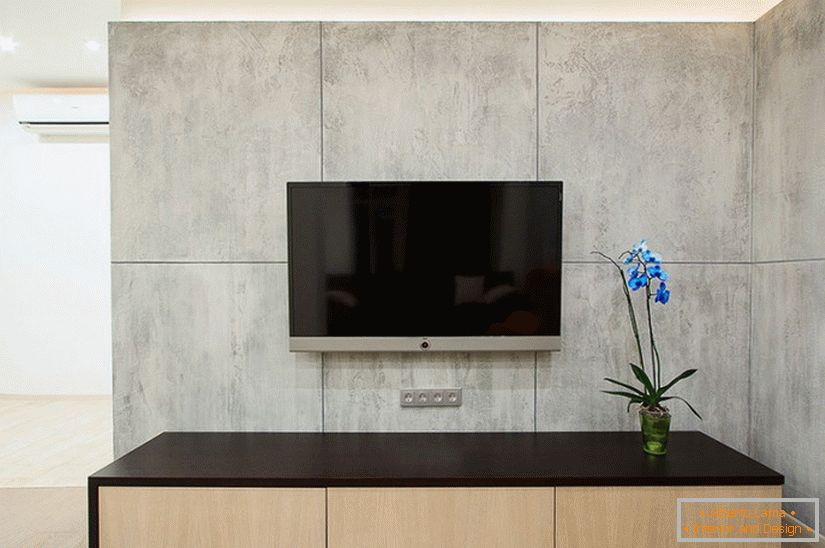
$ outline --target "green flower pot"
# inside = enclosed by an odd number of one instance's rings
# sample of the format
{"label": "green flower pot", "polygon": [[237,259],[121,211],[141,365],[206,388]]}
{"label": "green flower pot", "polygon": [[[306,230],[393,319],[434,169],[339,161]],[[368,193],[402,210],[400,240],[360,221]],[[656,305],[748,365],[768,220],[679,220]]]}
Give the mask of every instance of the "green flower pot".
{"label": "green flower pot", "polygon": [[667,447],[671,418],[669,412],[653,412],[643,407],[639,412],[643,442],[643,451],[652,455],[665,455],[667,452]]}

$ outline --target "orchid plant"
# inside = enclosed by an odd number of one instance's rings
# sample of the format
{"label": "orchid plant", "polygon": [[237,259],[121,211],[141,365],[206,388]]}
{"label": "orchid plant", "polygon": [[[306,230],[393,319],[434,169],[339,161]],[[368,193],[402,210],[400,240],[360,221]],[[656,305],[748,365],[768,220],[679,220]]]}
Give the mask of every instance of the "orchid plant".
{"label": "orchid plant", "polygon": [[[644,239],[614,259],[598,251],[592,252],[614,264],[621,277],[623,290],[626,298],[630,322],[638,352],[639,364],[629,364],[635,378],[642,384],[638,387],[605,376],[604,380],[627,390],[620,391],[602,390],[606,393],[626,398],[628,412],[632,404],[638,404],[644,409],[655,414],[668,414],[668,410],[661,403],[673,399],[683,401],[698,418],[702,418],[689,402],[680,396],[668,395],[668,391],[681,381],[696,373],[698,369],[689,369],[678,375],[669,382],[663,383],[661,360],[654,335],[652,311],[652,304],[667,304],[670,299],[670,290],[667,285],[670,275],[663,269],[661,257],[649,249]],[[646,364],[644,350],[631,293],[644,290],[649,340],[649,362]]]}

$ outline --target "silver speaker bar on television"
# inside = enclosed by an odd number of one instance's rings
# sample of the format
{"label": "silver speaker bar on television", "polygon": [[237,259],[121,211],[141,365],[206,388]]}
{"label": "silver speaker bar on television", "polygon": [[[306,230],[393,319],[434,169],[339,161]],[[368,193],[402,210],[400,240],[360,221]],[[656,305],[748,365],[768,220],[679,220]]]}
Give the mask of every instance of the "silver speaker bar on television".
{"label": "silver speaker bar on television", "polygon": [[556,351],[561,349],[561,336],[479,336],[477,337],[289,337],[289,350],[293,352],[429,352],[449,351],[470,352],[520,351]]}

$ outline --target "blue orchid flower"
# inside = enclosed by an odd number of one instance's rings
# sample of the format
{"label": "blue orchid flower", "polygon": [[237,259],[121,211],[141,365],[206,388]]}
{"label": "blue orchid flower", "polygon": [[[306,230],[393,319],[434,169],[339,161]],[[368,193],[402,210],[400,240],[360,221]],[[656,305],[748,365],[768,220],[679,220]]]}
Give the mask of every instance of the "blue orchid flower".
{"label": "blue orchid flower", "polygon": [[640,253],[642,253],[648,250],[646,240],[642,239],[636,244],[631,248],[630,253],[634,256]]}
{"label": "blue orchid flower", "polygon": [[664,305],[669,301],[670,295],[670,290],[667,289],[666,283],[663,281],[659,283],[656,293],[655,301],[660,303]]}
{"label": "blue orchid flower", "polygon": [[638,274],[628,279],[627,284],[631,290],[636,291],[639,289],[648,285],[648,278],[645,274],[636,273]]}
{"label": "blue orchid flower", "polygon": [[664,282],[669,279],[669,275],[662,268],[661,264],[656,263],[652,265],[647,268],[647,273],[650,278],[657,278]]}
{"label": "blue orchid flower", "polygon": [[642,252],[642,259],[645,263],[652,264],[661,264],[661,257],[658,255],[647,249]]}

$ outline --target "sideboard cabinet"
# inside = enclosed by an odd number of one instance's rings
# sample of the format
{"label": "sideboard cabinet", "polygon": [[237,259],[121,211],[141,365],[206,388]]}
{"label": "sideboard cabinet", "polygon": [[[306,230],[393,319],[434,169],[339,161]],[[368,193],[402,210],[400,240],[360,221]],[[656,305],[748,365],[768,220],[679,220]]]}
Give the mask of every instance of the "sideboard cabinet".
{"label": "sideboard cabinet", "polygon": [[91,548],[227,547],[342,548],[498,547],[541,548],[656,548],[700,546],[676,541],[676,499],[681,498],[780,498],[783,476],[704,435],[694,432],[674,432],[670,456],[653,458],[642,453],[635,433],[615,433],[371,434],[164,433],[89,478],[89,531]]}

